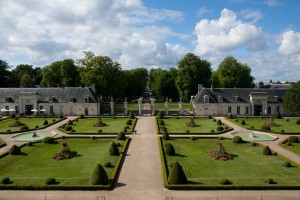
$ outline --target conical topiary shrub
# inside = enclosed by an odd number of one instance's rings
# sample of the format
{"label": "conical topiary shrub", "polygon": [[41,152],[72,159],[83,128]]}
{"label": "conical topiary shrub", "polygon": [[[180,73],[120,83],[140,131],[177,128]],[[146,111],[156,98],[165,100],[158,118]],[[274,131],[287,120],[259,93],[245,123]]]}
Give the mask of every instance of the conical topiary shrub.
{"label": "conical topiary shrub", "polygon": [[175,150],[172,144],[168,144],[166,148],[166,154],[170,156],[176,155],[175,154]]}
{"label": "conical topiary shrub", "polygon": [[163,140],[170,140],[169,134],[167,132],[163,132],[163,138],[162,136]]}
{"label": "conical topiary shrub", "polygon": [[173,164],[173,166],[170,171],[170,173],[168,177],[168,180],[169,184],[186,184],[187,182],[187,178],[182,168],[177,161]]}
{"label": "conical topiary shrub", "polygon": [[157,117],[159,119],[163,119],[164,118],[163,113],[164,112],[159,111]]}
{"label": "conical topiary shrub", "polygon": [[119,153],[120,155],[119,150],[116,144],[114,143],[116,142],[112,142],[110,147],[109,150],[109,155],[119,155]]}
{"label": "conical topiary shrub", "polygon": [[270,148],[268,147],[270,146],[266,146],[263,151],[263,155],[271,155],[272,153]]}
{"label": "conical topiary shrub", "polygon": [[122,131],[120,132],[119,132],[117,136],[117,140],[126,140],[126,136],[124,132]]}
{"label": "conical topiary shrub", "polygon": [[92,185],[107,185],[109,183],[108,178],[108,176],[104,168],[99,164],[98,164],[94,170],[90,178],[90,181]]}
{"label": "conical topiary shrub", "polygon": [[21,154],[21,150],[17,145],[13,145],[10,149],[9,154],[12,155],[20,155]]}
{"label": "conical topiary shrub", "polygon": [[130,119],[134,119],[134,114],[131,110],[129,113],[129,117],[128,118]]}

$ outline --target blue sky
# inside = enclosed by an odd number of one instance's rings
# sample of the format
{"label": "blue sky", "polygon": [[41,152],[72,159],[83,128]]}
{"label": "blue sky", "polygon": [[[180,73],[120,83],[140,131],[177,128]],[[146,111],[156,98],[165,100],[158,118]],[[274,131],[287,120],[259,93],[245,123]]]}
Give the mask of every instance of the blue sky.
{"label": "blue sky", "polygon": [[300,26],[299,17],[300,1],[296,0],[160,0],[50,0],[14,0],[0,0],[0,59],[6,60],[10,65],[15,66],[19,64],[31,64],[37,67],[42,67],[52,62],[66,58],[80,59],[84,56],[83,51],[92,51],[97,55],[106,55],[121,63],[123,69],[131,69],[137,67],[159,67],[165,69],[177,66],[177,62],[187,53],[191,52],[211,62],[213,70],[217,69],[219,64],[226,56],[231,55],[243,63],[247,63],[251,69],[256,82],[262,81],[267,82],[272,79],[274,81],[298,81],[300,76]]}

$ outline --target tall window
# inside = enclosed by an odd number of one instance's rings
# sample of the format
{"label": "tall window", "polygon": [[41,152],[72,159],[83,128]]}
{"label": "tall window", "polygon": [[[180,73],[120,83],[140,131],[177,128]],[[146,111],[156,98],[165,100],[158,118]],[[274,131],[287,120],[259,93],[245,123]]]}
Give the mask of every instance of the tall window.
{"label": "tall window", "polygon": [[18,113],[19,113],[19,107],[17,106],[15,106],[15,112]]}
{"label": "tall window", "polygon": [[228,113],[231,113],[231,106],[228,106]]}
{"label": "tall window", "polygon": [[223,97],[220,95],[218,95],[218,102],[223,102]]}
{"label": "tall window", "polygon": [[280,112],[280,107],[278,105],[276,108],[276,112]]}
{"label": "tall window", "polygon": [[55,113],[53,111],[53,106],[50,106],[50,114],[51,114]]}
{"label": "tall window", "polygon": [[249,107],[247,105],[245,108],[245,114],[249,114]]}
{"label": "tall window", "polygon": [[267,112],[269,116],[271,113],[271,106],[268,106],[268,111]]}
{"label": "tall window", "polygon": [[84,101],[85,103],[89,103],[89,97],[84,97]]}
{"label": "tall window", "polygon": [[209,97],[206,95],[204,95],[204,103],[209,103]]}
{"label": "tall window", "polygon": [[240,106],[237,106],[237,114],[240,114]]}

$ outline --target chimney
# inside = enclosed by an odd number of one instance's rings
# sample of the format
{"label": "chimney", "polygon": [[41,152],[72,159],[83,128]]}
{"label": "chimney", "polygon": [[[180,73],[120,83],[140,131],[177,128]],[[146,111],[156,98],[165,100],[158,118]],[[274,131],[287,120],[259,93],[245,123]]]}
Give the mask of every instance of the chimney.
{"label": "chimney", "polygon": [[213,84],[211,84],[211,91],[213,91],[214,87],[213,89]]}
{"label": "chimney", "polygon": [[202,84],[198,84],[198,94],[203,87],[203,85]]}

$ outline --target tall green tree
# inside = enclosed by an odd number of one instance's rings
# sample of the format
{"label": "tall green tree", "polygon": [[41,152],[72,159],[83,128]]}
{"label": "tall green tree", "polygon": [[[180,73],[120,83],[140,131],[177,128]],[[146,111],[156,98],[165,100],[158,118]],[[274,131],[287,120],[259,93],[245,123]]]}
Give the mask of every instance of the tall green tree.
{"label": "tall green tree", "polygon": [[243,64],[237,60],[232,56],[228,56],[221,62],[217,70],[213,73],[212,78],[212,83],[214,87],[227,88],[251,88],[255,86],[253,82],[254,78],[251,74],[251,69],[247,64]]}
{"label": "tall green tree", "polygon": [[176,87],[176,83],[177,74],[178,70],[174,68],[169,69],[171,70],[164,70],[160,73],[156,79],[156,92],[158,96],[163,97],[168,97],[174,100],[178,98],[178,91]]}
{"label": "tall green tree", "polygon": [[136,69],[129,70],[125,70],[123,71],[124,83],[123,82],[124,90],[124,95],[127,97],[137,97],[141,95],[144,92],[147,85],[148,77],[148,70],[144,68],[134,68]]}
{"label": "tall green tree", "polygon": [[288,90],[284,96],[283,99],[283,104],[285,111],[289,112],[293,114],[300,114],[300,81],[299,81],[293,85],[292,88],[288,89]]}
{"label": "tall green tree", "polygon": [[120,96],[123,90],[123,75],[120,64],[118,62],[114,61],[108,56],[95,56],[93,52],[87,51],[89,52],[85,52],[85,57],[78,61],[80,68],[81,81],[84,85],[88,86],[95,83],[96,92],[104,96],[104,97],[113,96],[115,97]]}
{"label": "tall green tree", "polygon": [[187,53],[185,57],[178,62],[178,75],[176,81],[176,86],[178,90],[179,94],[185,101],[189,100],[190,96],[191,96],[197,93],[198,84],[202,84],[206,87],[209,87],[211,83],[211,76],[212,74],[211,63],[206,60],[202,60],[197,56],[191,53]]}
{"label": "tall green tree", "polygon": [[0,87],[10,87],[9,82],[10,82],[9,79],[10,74],[11,74],[9,70],[10,68],[10,67],[6,61],[0,59]]}
{"label": "tall green tree", "polygon": [[159,68],[152,68],[151,70],[150,68],[149,75],[148,84],[150,88],[155,95],[157,95],[158,91],[158,89],[157,78],[161,75],[159,74],[163,73],[163,70]]}
{"label": "tall green tree", "polygon": [[29,76],[26,72],[21,78],[20,82],[19,87],[24,88],[31,88],[35,87],[35,80],[30,77],[30,74]]}
{"label": "tall green tree", "polygon": [[24,75],[26,74],[30,77],[24,77],[26,78],[30,78],[32,83],[34,83],[32,87],[35,85],[40,85],[41,79],[41,69],[39,68],[35,68],[31,65],[27,64],[19,64],[21,65],[17,65],[12,71],[11,69],[11,80],[13,80],[11,84],[11,87],[25,87],[24,86],[23,82],[21,86],[21,80]]}

